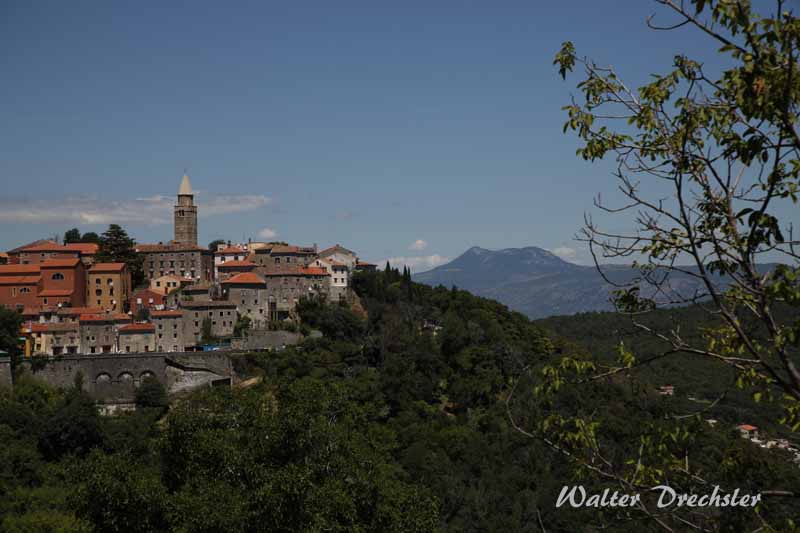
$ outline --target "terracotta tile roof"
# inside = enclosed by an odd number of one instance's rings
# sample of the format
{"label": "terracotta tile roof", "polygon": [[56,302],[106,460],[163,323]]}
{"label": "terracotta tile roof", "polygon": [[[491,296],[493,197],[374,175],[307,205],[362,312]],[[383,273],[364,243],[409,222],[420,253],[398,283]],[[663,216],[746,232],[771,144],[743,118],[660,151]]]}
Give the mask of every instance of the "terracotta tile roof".
{"label": "terracotta tile roof", "polygon": [[41,263],[40,268],[57,268],[74,267],[80,263],[80,259],[76,258],[72,258],[68,259],[51,259]]}
{"label": "terracotta tile roof", "polygon": [[341,268],[347,268],[347,265],[343,263],[333,260],[329,260],[330,264],[334,267]]}
{"label": "terracotta tile roof", "polygon": [[78,328],[78,324],[56,323],[35,323],[30,326],[31,332],[35,333],[54,332],[77,332]]}
{"label": "terracotta tile roof", "polygon": [[756,430],[759,429],[755,426],[747,424],[744,424],[737,426],[739,430],[750,431]]}
{"label": "terracotta tile roof", "polygon": [[255,273],[249,272],[238,274],[220,283],[229,285],[233,284],[256,284],[265,285],[265,280]]}
{"label": "terracotta tile roof", "polygon": [[9,264],[11,265],[0,265],[0,276],[9,275],[39,275],[40,271],[40,265]]}
{"label": "terracotta tile roof", "polygon": [[151,323],[134,323],[125,325],[119,328],[119,333],[153,333],[155,330],[155,325]]}
{"label": "terracotta tile roof", "polygon": [[81,323],[86,322],[105,322],[114,321],[112,322],[130,321],[131,319],[128,315],[124,314],[106,313],[99,314],[84,314],[80,315],[79,320]]}
{"label": "terracotta tile roof", "polygon": [[356,264],[358,265],[356,266],[376,266],[376,264],[362,261],[358,260]]}
{"label": "terracotta tile roof", "polygon": [[220,263],[217,267],[218,269],[223,270],[229,268],[257,267],[257,265],[251,261],[247,260],[235,260],[231,261],[228,261],[224,263]]}
{"label": "terracotta tile roof", "polygon": [[290,253],[296,253],[300,252],[300,248],[298,246],[286,245],[276,245],[271,248],[271,254]]}
{"label": "terracotta tile roof", "polygon": [[352,251],[343,247],[339,243],[333,246],[320,251],[318,255],[323,256],[330,255],[337,252],[340,252],[352,255],[356,255]]}
{"label": "terracotta tile roof", "polygon": [[40,297],[56,297],[71,296],[75,292],[71,289],[47,289],[39,292],[37,296]]}
{"label": "terracotta tile roof", "polygon": [[119,272],[126,268],[126,263],[116,262],[114,263],[97,263],[92,266],[89,270],[90,273],[103,272]]}
{"label": "terracotta tile roof", "polygon": [[96,314],[101,314],[104,310],[100,307],[63,307],[57,310],[57,314],[60,316],[74,316]]}
{"label": "terracotta tile roof", "polygon": [[150,311],[150,318],[181,318],[183,315],[182,311],[178,310],[163,310],[159,311]]}
{"label": "terracotta tile roof", "polygon": [[50,243],[51,244],[58,244],[54,241],[47,239],[40,239],[21,246],[8,251],[9,254],[15,254],[25,250],[28,248],[41,245]]}
{"label": "terracotta tile roof", "polygon": [[96,254],[99,250],[99,245],[95,243],[70,243],[63,246],[70,250],[78,251],[82,255],[92,255]]}
{"label": "terracotta tile roof", "polygon": [[242,254],[246,252],[243,248],[235,246],[230,246],[232,247],[227,247],[221,250],[214,251],[215,255],[227,255]]}
{"label": "terracotta tile roof", "polygon": [[304,268],[299,271],[299,275],[322,276],[331,276],[325,269],[313,267],[307,267],[309,268]]}
{"label": "terracotta tile roof", "polygon": [[135,297],[147,294],[154,295],[163,298],[166,294],[165,289],[161,288],[156,288],[147,287],[136,290],[130,298],[135,299]]}
{"label": "terracotta tile roof", "polygon": [[78,250],[69,249],[63,245],[51,240],[44,240],[29,244],[11,251],[12,253],[29,252],[78,252]]}
{"label": "terracotta tile roof", "polygon": [[33,285],[37,284],[41,280],[40,276],[36,275],[37,276],[0,276],[0,285]]}

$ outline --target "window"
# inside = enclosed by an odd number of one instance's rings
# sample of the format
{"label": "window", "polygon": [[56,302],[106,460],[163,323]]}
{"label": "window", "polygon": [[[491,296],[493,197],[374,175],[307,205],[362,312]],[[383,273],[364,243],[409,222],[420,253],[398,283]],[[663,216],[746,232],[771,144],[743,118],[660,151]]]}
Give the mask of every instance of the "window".
{"label": "window", "polygon": [[12,287],[11,289],[11,293],[12,297],[16,297],[17,295],[17,289],[16,287]]}
{"label": "window", "polygon": [[51,277],[52,280],[64,280],[64,276],[62,273],[56,272]]}
{"label": "window", "polygon": [[[142,300],[141,298],[137,298],[136,301],[137,305],[141,305],[142,304]],[[151,302],[152,304],[152,300],[151,298]]]}
{"label": "window", "polygon": [[20,294],[26,294],[31,292],[30,288],[27,287],[23,287],[19,289]]}
{"label": "window", "polygon": [[126,346],[125,349],[126,352],[130,352],[131,350],[130,346]]}
{"label": "window", "polygon": [[96,278],[95,280],[95,284],[99,285],[101,282],[100,278]]}

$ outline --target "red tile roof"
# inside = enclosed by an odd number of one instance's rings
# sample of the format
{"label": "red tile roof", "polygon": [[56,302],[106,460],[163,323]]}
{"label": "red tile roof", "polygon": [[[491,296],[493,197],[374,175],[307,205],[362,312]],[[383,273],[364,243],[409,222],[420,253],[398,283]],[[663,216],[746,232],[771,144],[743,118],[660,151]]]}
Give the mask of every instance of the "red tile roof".
{"label": "red tile roof", "polygon": [[77,332],[78,328],[78,324],[54,323],[35,323],[30,326],[30,331],[34,333],[55,332],[62,332],[73,331]]}
{"label": "red tile roof", "polygon": [[256,267],[257,265],[251,261],[247,260],[234,260],[232,261],[228,261],[224,263],[217,265],[218,269],[225,269],[231,267],[231,268],[236,267],[242,268],[243,267]]}
{"label": "red tile roof", "polygon": [[0,285],[35,285],[42,279],[38,276],[0,276]]}
{"label": "red tile roof", "polygon": [[92,273],[99,272],[117,272],[122,271],[126,267],[126,263],[116,262],[114,263],[97,263],[92,266],[88,271]]}
{"label": "red tile roof", "polygon": [[135,323],[131,324],[125,325],[119,328],[119,333],[151,333],[155,331],[155,325],[151,323]]}
{"label": "red tile roof", "polygon": [[9,254],[15,254],[23,251],[28,248],[45,244],[58,244],[54,241],[47,239],[40,239],[21,246],[8,251]]}
{"label": "red tile roof", "polygon": [[101,314],[104,310],[100,307],[63,307],[57,310],[58,315],[65,316],[74,316],[96,314]]}
{"label": "red tile roof", "polygon": [[738,429],[746,431],[751,431],[759,429],[755,426],[754,426],[747,424],[743,424],[738,426]]}
{"label": "red tile roof", "polygon": [[77,252],[77,250],[72,250],[54,241],[45,241],[38,243],[29,245],[15,250],[15,253],[20,252]]}
{"label": "red tile roof", "polygon": [[82,255],[93,255],[97,253],[99,249],[99,245],[95,243],[71,243],[64,245],[66,249],[77,251]]}
{"label": "red tile roof", "polygon": [[323,276],[331,276],[325,269],[313,267],[307,267],[309,268],[304,268],[299,271],[300,275]]}
{"label": "red tile roof", "polygon": [[176,310],[163,310],[159,311],[155,310],[150,312],[150,318],[181,318],[183,315],[182,311]]}
{"label": "red tile roof", "polygon": [[71,268],[75,266],[80,263],[80,259],[76,258],[72,258],[68,259],[51,259],[41,263],[40,268],[64,268],[66,267]]}
{"label": "red tile roof", "polygon": [[242,248],[234,246],[230,246],[232,247],[227,247],[221,250],[214,251],[216,255],[227,255],[242,254],[246,251]]}
{"label": "red tile roof", "polygon": [[71,296],[75,292],[71,289],[47,289],[39,292],[37,297],[60,297]]}
{"label": "red tile roof", "polygon": [[11,265],[0,265],[0,276],[7,275],[30,275],[34,274],[38,275],[40,272],[40,265],[9,264]]}
{"label": "red tile roof", "polygon": [[265,280],[258,275],[254,273],[250,272],[244,272],[236,275],[220,283],[225,284],[258,284],[265,285]]}
{"label": "red tile roof", "polygon": [[81,322],[106,322],[111,321],[115,322],[124,321],[130,321],[131,319],[128,315],[124,314],[103,313],[101,314],[86,314],[80,315],[79,320]]}

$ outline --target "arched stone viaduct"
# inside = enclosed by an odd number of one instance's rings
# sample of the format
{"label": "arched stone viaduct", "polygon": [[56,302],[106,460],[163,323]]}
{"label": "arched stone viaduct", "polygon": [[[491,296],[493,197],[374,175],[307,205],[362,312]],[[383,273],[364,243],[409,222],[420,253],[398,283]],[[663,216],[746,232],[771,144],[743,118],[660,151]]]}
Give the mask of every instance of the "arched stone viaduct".
{"label": "arched stone viaduct", "polygon": [[229,358],[223,354],[205,352],[201,353],[123,354],[64,356],[48,360],[45,364],[32,365],[30,361],[22,362],[34,376],[56,387],[68,387],[73,385],[79,372],[83,378],[83,388],[98,401],[112,403],[124,403],[133,401],[136,389],[146,377],[153,376],[166,387],[170,394],[206,386],[232,383],[234,375]]}

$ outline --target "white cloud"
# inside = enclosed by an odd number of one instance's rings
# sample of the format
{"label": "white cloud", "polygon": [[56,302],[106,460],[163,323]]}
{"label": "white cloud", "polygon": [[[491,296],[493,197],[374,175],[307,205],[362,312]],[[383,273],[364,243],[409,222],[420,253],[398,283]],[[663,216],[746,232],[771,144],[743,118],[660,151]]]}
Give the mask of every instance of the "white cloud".
{"label": "white cloud", "polygon": [[383,260],[378,264],[384,264],[387,260],[391,265],[392,267],[401,268],[404,266],[408,266],[412,272],[428,270],[435,267],[448,262],[450,259],[437,254],[427,255],[429,256],[405,257],[393,257]]}
{"label": "white cloud", "polygon": [[549,250],[554,254],[564,260],[572,261],[576,258],[577,252],[574,248],[563,246]]}
{"label": "white cloud", "polygon": [[257,235],[261,238],[266,239],[272,239],[276,237],[278,233],[274,230],[269,228],[264,228],[259,231]]}
{"label": "white cloud", "polygon": [[[173,215],[174,198],[166,195],[153,196],[121,200],[108,200],[93,196],[82,196],[59,199],[0,199],[0,222],[41,223],[79,223],[93,225],[105,225],[110,223],[159,225],[172,223]],[[270,203],[270,199],[263,195],[203,195],[198,201],[198,213],[201,218],[248,211],[264,207]]]}
{"label": "white cloud", "polygon": [[427,248],[428,244],[425,240],[419,239],[415,241],[408,247],[409,250],[416,251],[421,251]]}

